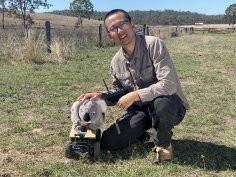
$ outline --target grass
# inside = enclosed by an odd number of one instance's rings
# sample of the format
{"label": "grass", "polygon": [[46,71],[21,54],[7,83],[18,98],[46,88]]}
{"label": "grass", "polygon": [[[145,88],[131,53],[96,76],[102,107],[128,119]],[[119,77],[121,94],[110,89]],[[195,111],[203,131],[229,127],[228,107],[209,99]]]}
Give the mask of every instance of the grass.
{"label": "grass", "polygon": [[[66,16],[53,14],[43,13],[32,13],[30,14],[33,19],[35,23],[33,26],[38,27],[44,27],[45,25],[45,21],[50,21],[52,26],[52,27],[69,28],[74,28],[77,21],[77,18],[75,17]],[[12,25],[19,25],[19,27],[22,23],[21,24],[21,19],[13,17],[15,16],[8,16],[6,12],[5,17],[5,27],[12,27]],[[98,25],[102,23],[104,22],[92,19],[88,20],[89,19],[84,19],[83,22],[84,25]],[[0,11],[0,15],[2,18],[2,14]],[[0,22],[1,24],[2,22],[2,21]]]}
{"label": "grass", "polygon": [[[235,55],[236,35],[232,34],[201,34],[172,38],[165,41],[176,66],[185,93],[191,107],[182,123],[174,129],[173,144],[175,158],[170,162],[166,162],[157,166],[152,164],[155,154],[141,144],[136,144],[124,150],[114,153],[102,152],[100,160],[91,159],[85,155],[79,158],[71,159],[64,158],[64,144],[68,139],[71,123],[68,117],[71,104],[81,93],[98,90],[105,90],[102,80],[103,78],[110,84],[109,69],[109,63],[117,47],[86,50],[71,54],[66,62],[48,62],[41,64],[23,63],[9,64],[5,55],[0,56],[1,67],[0,72],[0,141],[0,176],[7,176],[95,176],[100,177],[113,176],[125,176],[129,177],[148,176],[236,176],[236,143],[235,139],[236,127],[236,92],[235,73],[236,64]],[[115,109],[109,108],[106,117],[106,126],[110,124],[122,113]]]}

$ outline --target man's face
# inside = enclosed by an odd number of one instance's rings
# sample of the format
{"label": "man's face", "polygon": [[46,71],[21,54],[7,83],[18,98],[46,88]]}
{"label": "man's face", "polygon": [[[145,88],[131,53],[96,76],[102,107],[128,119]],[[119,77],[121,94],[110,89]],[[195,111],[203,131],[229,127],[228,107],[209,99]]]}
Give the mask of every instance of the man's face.
{"label": "man's face", "polygon": [[129,22],[128,19],[126,19],[124,14],[122,12],[118,12],[114,14],[109,16],[105,21],[105,25],[107,29],[108,33],[108,36],[112,39],[117,43],[124,47],[131,43],[135,39],[134,24]]}

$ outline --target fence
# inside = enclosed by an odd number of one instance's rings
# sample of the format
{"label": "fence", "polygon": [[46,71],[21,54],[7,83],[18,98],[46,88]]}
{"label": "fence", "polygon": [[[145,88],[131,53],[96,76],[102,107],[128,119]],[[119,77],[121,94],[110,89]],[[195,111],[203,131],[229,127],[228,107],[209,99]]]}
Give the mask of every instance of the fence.
{"label": "fence", "polygon": [[194,32],[199,32],[206,33],[204,32],[213,33],[230,33],[235,32],[235,27],[227,28],[206,28],[202,27],[204,28],[194,28]]}
{"label": "fence", "polygon": [[[50,52],[50,47],[51,40],[56,39],[54,38],[61,39],[71,42],[75,42],[77,46],[82,48],[86,47],[86,48],[95,46],[100,47],[106,47],[115,44],[109,40],[106,34],[106,31],[103,25],[93,25],[81,26],[77,28],[69,27],[62,25],[50,25],[50,21],[46,21],[45,26],[36,26],[32,27],[36,36],[43,33],[45,34],[47,40],[46,40],[48,47],[48,52]],[[158,36],[163,39],[171,37],[175,37],[183,35],[187,35],[195,33],[203,32],[203,33],[207,32],[211,33],[234,32],[236,28],[212,28],[190,27],[185,27],[163,26],[148,26],[146,24],[142,25],[137,25],[136,28],[138,34],[142,34],[149,35]],[[25,32],[21,26],[14,25],[8,26],[5,25],[4,29],[0,29],[0,39],[5,38],[10,36],[14,38],[21,38],[25,36]]]}

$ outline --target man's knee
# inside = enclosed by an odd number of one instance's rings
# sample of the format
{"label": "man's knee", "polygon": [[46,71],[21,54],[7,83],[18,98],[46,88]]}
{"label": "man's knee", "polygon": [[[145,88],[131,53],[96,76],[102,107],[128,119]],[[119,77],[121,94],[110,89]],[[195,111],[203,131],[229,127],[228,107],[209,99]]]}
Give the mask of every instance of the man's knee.
{"label": "man's knee", "polygon": [[136,113],[132,115],[120,120],[116,123],[112,124],[108,129],[103,132],[101,140],[101,147],[105,149],[112,150],[116,150],[124,148],[137,141],[137,138],[141,136],[148,128],[150,128],[149,124],[150,120],[146,117],[145,113],[141,112],[136,112]]}
{"label": "man's knee", "polygon": [[175,109],[172,109],[176,107],[172,99],[171,100],[171,96],[162,96],[164,97],[159,97],[154,100],[153,104],[153,108],[156,114],[161,114],[159,115],[165,114],[169,112],[176,112]]}
{"label": "man's knee", "polygon": [[172,127],[174,122],[173,122],[178,111],[178,107],[177,106],[174,102],[171,96],[163,96],[156,98],[153,102],[152,107],[151,105],[150,112],[151,114],[153,119],[153,123],[152,124],[154,128],[157,128],[160,124],[164,125],[163,124],[168,127]]}
{"label": "man's knee", "polygon": [[101,140],[101,148],[104,149],[113,151],[122,149],[129,146],[129,145],[134,143],[136,139],[134,137],[127,133],[126,137],[125,134],[125,132],[119,133],[120,132],[114,129],[117,129],[113,127],[113,124],[112,127],[111,127],[103,132]]}
{"label": "man's knee", "polygon": [[117,142],[117,132],[115,132],[115,129],[111,127],[109,128],[103,132],[101,140],[101,148],[104,149],[111,150],[115,150],[119,149]]}
{"label": "man's knee", "polygon": [[128,146],[130,140],[128,131],[129,132],[131,128],[129,119],[124,119],[122,120],[117,122],[111,125],[108,129],[103,132],[101,140],[101,148],[109,150],[116,150],[121,149],[127,146]]}

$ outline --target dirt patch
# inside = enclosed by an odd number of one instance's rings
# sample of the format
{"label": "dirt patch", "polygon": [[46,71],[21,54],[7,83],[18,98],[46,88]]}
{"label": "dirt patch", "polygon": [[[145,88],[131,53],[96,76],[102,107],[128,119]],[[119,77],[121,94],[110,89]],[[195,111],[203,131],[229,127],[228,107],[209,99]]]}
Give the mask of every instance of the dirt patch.
{"label": "dirt patch", "polygon": [[202,84],[201,81],[195,80],[184,80],[180,82],[182,83],[182,84],[186,86],[197,85],[201,85]]}
{"label": "dirt patch", "polygon": [[[62,162],[65,163],[69,162],[69,160],[61,157],[62,149],[62,147],[57,146],[59,147],[50,147],[46,149],[30,149],[23,152],[18,151],[14,150],[10,150],[4,149],[0,151],[0,166],[1,168],[0,173],[0,177],[24,176],[25,176],[25,172],[23,172],[21,168],[18,167],[22,165],[26,167],[29,163],[30,164],[34,166],[45,164],[49,162],[49,163],[53,163],[52,161]],[[27,169],[23,169],[26,170],[27,172]],[[57,153],[60,152],[59,154]]]}
{"label": "dirt patch", "polygon": [[12,130],[12,126],[8,125],[10,124],[4,123],[2,124],[0,124],[0,125],[1,134],[3,134],[10,130],[11,128]]}
{"label": "dirt patch", "polygon": [[0,153],[0,166],[4,166],[15,162],[21,158],[22,156],[20,152],[13,150],[9,150],[3,149]]}
{"label": "dirt patch", "polygon": [[32,133],[38,134],[41,133],[43,129],[41,128],[34,128],[32,131]]}
{"label": "dirt patch", "polygon": [[223,123],[225,127],[232,128],[236,128],[236,119],[232,117],[223,117],[222,120],[222,125]]}
{"label": "dirt patch", "polygon": [[30,122],[32,122],[36,120],[36,119],[38,120],[42,120],[42,116],[31,111],[31,110],[26,109],[24,110],[19,110],[19,114],[22,118],[22,119],[25,123]]}

